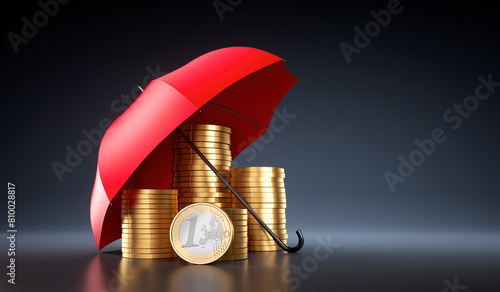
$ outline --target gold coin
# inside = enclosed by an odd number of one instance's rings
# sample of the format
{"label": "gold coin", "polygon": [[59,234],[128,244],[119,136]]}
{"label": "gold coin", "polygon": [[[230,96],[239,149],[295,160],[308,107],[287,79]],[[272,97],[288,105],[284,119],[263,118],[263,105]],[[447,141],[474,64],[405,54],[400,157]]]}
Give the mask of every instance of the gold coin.
{"label": "gold coin", "polygon": [[236,245],[239,244],[245,244],[245,245],[247,244],[249,240],[248,237],[244,237],[238,238],[235,237],[233,240],[232,244],[230,245],[234,248],[236,248]]}
{"label": "gold coin", "polygon": [[274,203],[285,204],[286,202],[286,198],[275,198],[271,197],[265,198],[259,197],[261,198],[250,197],[244,198],[248,204],[257,203]]}
{"label": "gold coin", "polygon": [[[266,235],[260,234],[250,234],[248,238],[250,239],[248,240],[273,240],[271,236],[266,233]],[[278,234],[276,234],[278,237],[279,238],[282,240],[288,239],[288,234],[282,234],[278,236]]]}
{"label": "gold coin", "polygon": [[223,211],[229,214],[240,215],[246,215],[248,214],[247,209],[243,208],[224,208]]}
{"label": "gold coin", "polygon": [[168,222],[170,223],[158,224],[149,224],[145,223],[141,224],[132,224],[122,223],[121,226],[123,228],[127,228],[136,229],[134,228],[140,229],[159,228],[170,228],[170,224],[172,223]]}
{"label": "gold coin", "polygon": [[127,203],[146,203],[150,204],[163,203],[173,203],[177,202],[177,196],[179,195],[175,195],[175,198],[168,198],[170,199],[164,198],[126,198],[122,197],[122,203],[126,202]]}
{"label": "gold coin", "polygon": [[218,259],[218,261],[222,262],[225,261],[232,261],[243,260],[247,260],[248,258],[248,254],[244,254],[242,255],[225,255]]}
{"label": "gold coin", "polygon": [[179,195],[179,199],[186,198],[206,198],[204,197],[213,198],[231,198],[231,193],[229,192],[183,192]]}
{"label": "gold coin", "polygon": [[[205,158],[211,161],[215,160],[232,161],[233,159],[231,154],[221,154],[211,153],[205,154],[201,153],[205,156]],[[174,155],[174,160],[180,161],[181,160],[188,160],[203,161],[197,153],[193,153],[195,154],[182,154]]]}
{"label": "gold coin", "polygon": [[220,193],[229,192],[229,190],[225,187],[204,187],[206,188],[200,187],[180,187],[178,188],[180,195],[180,197],[186,197],[182,194],[187,193],[195,193],[199,192],[212,193],[210,192],[216,193]]}
{"label": "gold coin", "polygon": [[[175,251],[180,257],[188,262],[196,264],[205,264],[215,261],[223,255],[229,248],[234,236],[234,230],[230,219],[227,214],[217,207],[211,204],[203,203],[196,203],[181,210],[174,219],[171,228],[170,237],[172,245]],[[210,232],[210,229],[195,228],[202,225],[206,228],[215,228],[212,226],[218,226],[218,228],[212,236],[216,236],[217,240],[212,239],[207,240],[205,232]]]}
{"label": "gold coin", "polygon": [[122,238],[122,248],[137,249],[159,249],[172,248],[169,239],[163,240],[163,242],[157,243],[152,243],[148,242],[144,243],[142,242],[139,243],[135,241],[137,240],[123,240]]}
{"label": "gold coin", "polygon": [[[196,170],[190,171],[192,170],[189,170],[185,171],[174,171],[173,173],[174,177],[217,177],[215,173],[211,170]],[[219,172],[227,181],[229,178],[229,172],[226,170],[219,170]]]}
{"label": "gold coin", "polygon": [[226,186],[220,181],[216,182],[175,182],[174,181],[173,186],[177,188],[194,187],[210,188],[217,187],[226,188]]}
{"label": "gold coin", "polygon": [[243,254],[248,253],[248,248],[229,248],[227,252],[225,253],[226,255],[231,254],[235,255],[238,254]]}
{"label": "gold coin", "polygon": [[270,209],[285,209],[286,207],[286,203],[251,203],[247,202],[247,203],[252,209],[256,208],[257,209],[263,208]]}
{"label": "gold coin", "polygon": [[286,193],[286,189],[282,187],[245,187],[233,186],[233,187],[238,193],[247,194],[251,194],[253,195],[254,193],[259,194],[264,194],[266,195],[271,194],[282,193]]}
{"label": "gold coin", "polygon": [[[286,219],[282,218],[272,219],[265,219],[265,220],[261,218],[266,224],[274,224],[272,225],[281,224],[286,224]],[[253,224],[259,224],[257,220],[253,218],[252,218],[248,220],[248,225]]]}
{"label": "gold coin", "polygon": [[248,226],[234,226],[235,233],[236,232],[244,232],[248,231]]}
{"label": "gold coin", "polygon": [[173,195],[177,194],[177,191],[176,190],[166,189],[124,189],[123,191],[122,189],[122,194],[127,195],[147,194],[158,194],[169,195]]}
{"label": "gold coin", "polygon": [[[203,164],[198,165],[194,164],[196,165],[175,165],[173,166],[173,170],[174,172],[179,171],[195,171],[206,170],[213,171],[207,166],[209,165]],[[227,171],[228,168],[229,170],[229,166],[227,165],[213,165],[219,172],[222,171]]]}
{"label": "gold coin", "polygon": [[229,213],[224,210],[229,216],[233,222],[236,221],[242,221],[247,222],[248,218],[248,215],[247,214],[243,215],[236,215]]}
{"label": "gold coin", "polygon": [[[262,213],[260,214],[256,212],[256,213],[262,220],[267,219],[286,219],[286,214],[284,213],[273,213],[275,214],[267,213]],[[250,218],[255,219],[252,215],[248,216],[248,220],[250,220]]]}
{"label": "gold coin", "polygon": [[236,167],[231,169],[231,171],[235,173],[246,172],[270,172],[285,173],[285,172],[284,168],[272,167]]}
{"label": "gold coin", "polygon": [[[198,149],[202,154],[206,155],[215,154],[219,154],[232,156],[231,150],[226,149],[222,149],[207,147],[198,147]],[[196,155],[199,157],[197,153],[191,148],[182,148],[178,149],[174,149],[174,155],[189,154]]]}
{"label": "gold coin", "polygon": [[[254,199],[252,198],[259,199],[275,198],[280,199],[286,199],[286,193],[252,193],[238,192],[238,193],[242,198],[247,199]],[[235,196],[235,200],[238,201],[236,198]]]}
{"label": "gold coin", "polygon": [[180,203],[230,203],[230,198],[210,198],[206,197],[204,198],[184,198],[180,199]]}
{"label": "gold coin", "polygon": [[251,188],[259,190],[261,188],[284,188],[285,186],[284,182],[235,182],[233,180],[232,185],[233,187],[244,188]]}
{"label": "gold coin", "polygon": [[[192,142],[207,142],[218,143],[231,144],[230,134],[226,134],[230,136],[229,137],[223,136],[216,136],[200,135],[196,135],[188,136],[188,139]],[[182,137],[174,137],[174,144],[177,143],[184,143],[187,141]]]}
{"label": "gold coin", "polygon": [[140,239],[161,240],[165,240],[167,243],[169,240],[169,234],[167,233],[155,233],[157,234],[151,233],[144,233],[140,234],[134,233],[136,234],[126,233],[122,233],[121,237],[123,242],[123,240],[134,241]]}
{"label": "gold coin", "polygon": [[[211,142],[198,142],[194,141],[196,142],[192,142],[193,145],[197,147],[201,147],[214,148],[219,149],[230,150],[230,145],[225,143]],[[173,146],[174,149],[191,148],[191,147],[188,143],[184,142],[177,142],[179,143],[174,143]]]}
{"label": "gold coin", "polygon": [[[136,207],[132,208],[130,208],[127,210],[122,210],[122,215],[132,214],[136,215],[137,214],[168,214],[168,211],[174,210],[177,205],[172,205],[172,207],[166,208],[162,208],[154,209],[145,207],[143,208]],[[173,213],[175,212],[170,212]]]}
{"label": "gold coin", "polygon": [[269,183],[284,183],[284,178],[276,177],[272,177],[252,176],[234,176],[230,178],[231,182],[236,184],[239,183],[262,183],[260,182]]}
{"label": "gold coin", "polygon": [[231,133],[231,128],[223,126],[218,125],[202,124],[196,124],[192,125],[181,125],[177,128],[183,132],[186,131],[196,131],[200,130],[211,131],[217,131]]}
{"label": "gold coin", "polygon": [[[224,203],[209,203],[212,205],[216,206],[220,208],[224,208],[232,206],[230,205],[232,204]],[[179,211],[184,208],[193,204],[194,203],[179,203]]]}
{"label": "gold coin", "polygon": [[152,248],[148,249],[138,248],[123,248],[122,246],[122,252],[128,253],[131,254],[149,254],[168,253],[172,253],[175,251],[171,248]]}
{"label": "gold coin", "polygon": [[177,197],[178,192],[175,189],[176,193],[174,194],[168,194],[150,193],[130,194],[121,194],[121,198],[124,199],[139,199],[143,200],[152,199],[158,199],[175,200]]}
{"label": "gold coin", "polygon": [[[207,163],[200,159],[198,160],[174,160],[173,165],[174,169],[178,167],[182,167],[191,165],[194,166],[207,165],[205,164]],[[228,169],[229,169],[232,163],[232,161],[222,160],[208,160],[213,164],[211,165],[224,166]]]}
{"label": "gold coin", "polygon": [[278,209],[260,208],[251,208],[255,211],[254,212],[260,215],[261,214],[286,214],[286,209]]}
{"label": "gold coin", "polygon": [[166,258],[170,258],[174,257],[174,253],[153,254],[138,254],[122,253],[122,256],[125,258],[144,259],[155,259]]}
{"label": "gold coin", "polygon": [[[134,222],[141,223],[145,222],[147,220],[152,220],[162,222],[168,222],[167,219],[171,219],[175,217],[176,213],[167,213],[147,214],[125,214],[121,213],[123,214],[121,215],[123,223]],[[126,220],[129,222],[124,222],[124,220]],[[147,221],[150,222],[154,222],[152,221]],[[135,220],[140,220],[140,222],[139,221]]]}
{"label": "gold coin", "polygon": [[[187,130],[181,132],[186,136],[190,137],[191,136],[220,136],[224,137],[231,136],[231,133],[226,132],[222,131],[198,130]],[[174,132],[173,135],[174,138],[181,138],[181,136],[178,132]]]}
{"label": "gold coin", "polygon": [[220,180],[213,172],[211,173],[215,175],[213,176],[194,176],[174,177],[173,180],[174,183],[196,182],[204,182],[217,183],[222,181]]}
{"label": "gold coin", "polygon": [[[263,228],[259,229],[249,229],[251,228],[248,229],[249,233],[249,237],[262,237],[269,236],[269,234]],[[280,238],[282,238],[279,236],[283,236],[287,235],[287,231],[285,228],[281,228],[275,229],[271,228],[274,234]]]}
{"label": "gold coin", "polygon": [[[248,243],[249,246],[273,246],[278,244],[272,240],[249,240]],[[282,238],[283,243],[287,244],[287,240],[283,240]]]}
{"label": "gold coin", "polygon": [[162,204],[160,203],[149,204],[145,203],[122,203],[122,210],[126,210],[145,209],[158,209],[166,211],[168,211],[173,208],[174,210],[178,203],[178,200],[177,202],[165,203]]}
{"label": "gold coin", "polygon": [[168,234],[170,229],[169,228],[165,228],[161,229],[160,228],[156,229],[132,229],[122,228],[122,234]]}
{"label": "gold coin", "polygon": [[[286,224],[266,224],[271,230],[280,229],[286,229]],[[261,230],[259,229],[263,229],[263,228],[260,224],[249,224],[248,226],[249,230],[256,229]]]}
{"label": "gold coin", "polygon": [[243,242],[245,243],[241,242],[235,242],[231,244],[231,247],[234,248],[247,248],[248,244],[247,246],[247,241]]}
{"label": "gold coin", "polygon": [[278,246],[260,246],[256,247],[249,247],[249,252],[266,252],[277,251],[281,251],[282,249]]}

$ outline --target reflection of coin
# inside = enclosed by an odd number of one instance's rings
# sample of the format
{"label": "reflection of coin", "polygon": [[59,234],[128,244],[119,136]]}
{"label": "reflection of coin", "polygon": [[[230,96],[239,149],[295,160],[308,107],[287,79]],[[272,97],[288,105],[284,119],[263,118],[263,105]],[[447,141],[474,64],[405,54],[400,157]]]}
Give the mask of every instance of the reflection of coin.
{"label": "reflection of coin", "polygon": [[221,257],[229,248],[234,236],[234,230],[230,219],[227,214],[217,207],[212,204],[204,203],[197,203],[188,206],[181,210],[173,220],[170,232],[170,239],[175,252],[183,259],[191,263],[198,264],[204,264],[212,262]]}

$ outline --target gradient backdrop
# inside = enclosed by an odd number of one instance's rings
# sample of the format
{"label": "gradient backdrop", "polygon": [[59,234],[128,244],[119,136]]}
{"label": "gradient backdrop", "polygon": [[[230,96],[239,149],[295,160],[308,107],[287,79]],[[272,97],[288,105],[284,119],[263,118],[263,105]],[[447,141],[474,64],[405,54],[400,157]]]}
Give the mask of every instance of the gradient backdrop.
{"label": "gradient backdrop", "polygon": [[[167,74],[206,52],[229,46],[247,46],[262,49],[285,59],[287,68],[301,79],[284,98],[277,110],[288,117],[279,130],[265,136],[234,161],[240,166],[276,166],[285,168],[288,200],[287,218],[291,244],[295,244],[294,229],[301,228],[307,237],[305,251],[313,249],[315,237],[331,236],[347,250],[358,243],[381,264],[367,267],[361,252],[355,252],[341,267],[360,268],[352,264],[358,260],[365,270],[343,282],[345,291],[359,291],[366,288],[375,291],[410,290],[417,283],[437,292],[447,287],[442,280],[456,277],[473,291],[484,291],[494,283],[492,275],[499,275],[500,243],[500,154],[500,85],[492,86],[490,98],[476,103],[471,98],[458,127],[458,113],[449,114],[452,121],[443,120],[443,114],[475,93],[480,76],[500,83],[500,20],[497,9],[486,1],[440,4],[429,1],[402,1],[386,26],[372,26],[371,40],[356,39],[357,29],[365,30],[365,25],[375,19],[370,11],[387,10],[393,1],[222,1],[108,1],[104,2],[76,1],[58,5],[58,11],[41,27],[14,50],[7,35],[12,32],[22,37],[23,16],[30,20],[42,8],[36,1],[12,2],[2,8],[2,156],[2,180],[16,183],[20,256],[26,255],[24,267],[31,266],[29,255],[74,248],[68,255],[84,249],[90,257],[97,254],[90,227],[89,206],[96,168],[98,149],[95,145],[71,171],[58,178],[51,165],[55,162],[64,164],[68,151],[87,139],[84,132],[98,128],[103,119],[115,120],[126,107],[127,95],[136,96],[145,76]],[[432,261],[435,246],[446,252],[448,246],[461,255],[481,252],[488,265],[469,266],[462,276],[460,269],[433,274],[433,282],[423,284],[414,278],[412,286],[406,285],[405,275],[396,273],[398,266],[384,274],[377,274],[385,259],[376,250],[396,249],[423,254]],[[431,138],[434,128],[442,128],[448,140],[436,146],[434,152],[392,191],[383,175],[387,171],[398,174],[399,156],[409,159],[410,153],[419,148],[413,141]],[[326,280],[336,273],[348,273],[331,264],[324,264],[312,278],[303,280],[299,288],[336,287]],[[6,215],[0,219],[2,266],[6,263]],[[361,47],[347,61],[340,47],[342,41],[354,47],[356,41]],[[18,281],[25,286],[36,273],[18,269]],[[422,259],[413,271],[428,271],[431,267]],[[217,12],[214,3],[223,3],[231,8],[222,14]],[[375,282],[360,287],[357,283],[363,277],[373,277]],[[3,269],[0,287],[7,286]],[[79,278],[77,269],[67,272]]]}

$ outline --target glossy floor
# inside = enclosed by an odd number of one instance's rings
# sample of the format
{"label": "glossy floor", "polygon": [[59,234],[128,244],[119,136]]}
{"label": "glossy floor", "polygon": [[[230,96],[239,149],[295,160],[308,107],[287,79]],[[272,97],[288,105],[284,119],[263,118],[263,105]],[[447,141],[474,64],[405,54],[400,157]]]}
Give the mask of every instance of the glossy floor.
{"label": "glossy floor", "polygon": [[[375,232],[359,232],[305,233],[306,244],[300,253],[292,254],[281,252],[251,253],[248,260],[216,263],[208,265],[190,265],[179,259],[169,260],[134,260],[122,258],[119,249],[120,243],[116,242],[99,253],[96,250],[90,233],[19,233],[17,239],[16,270],[16,285],[7,284],[6,274],[2,272],[1,291],[74,291],[95,292],[118,291],[205,291],[316,291],[320,289],[333,291],[495,291],[500,273],[500,233]],[[8,250],[4,234],[2,234],[1,250]],[[7,263],[6,253],[2,251],[1,263]],[[294,235],[290,234],[290,243],[294,242]]]}

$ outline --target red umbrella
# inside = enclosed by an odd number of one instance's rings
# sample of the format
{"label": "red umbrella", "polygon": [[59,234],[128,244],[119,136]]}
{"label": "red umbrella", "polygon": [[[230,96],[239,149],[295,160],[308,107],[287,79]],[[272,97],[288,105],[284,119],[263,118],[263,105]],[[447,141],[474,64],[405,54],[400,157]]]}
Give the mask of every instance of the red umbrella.
{"label": "red umbrella", "polygon": [[[199,124],[206,123],[226,126],[232,129],[232,142],[231,149],[233,159],[250,144],[261,136],[266,133],[275,109],[285,95],[298,80],[294,75],[287,70],[281,58],[261,50],[244,47],[233,47],[216,50],[201,56],[182,67],[151,82],[136,100],[107,130],[100,144],[96,177],[92,194],[90,211],[91,223],[98,250],[121,237],[120,196],[115,196],[131,176],[135,187],[158,188],[172,189],[172,139],[166,137],[182,124]],[[299,250],[303,244],[303,235],[298,229],[299,243],[295,248],[289,248],[281,242],[212,166],[212,169],[249,210],[283,249],[293,252]],[[204,157],[185,136],[187,141],[200,156]],[[204,159],[210,167],[210,162]]]}

